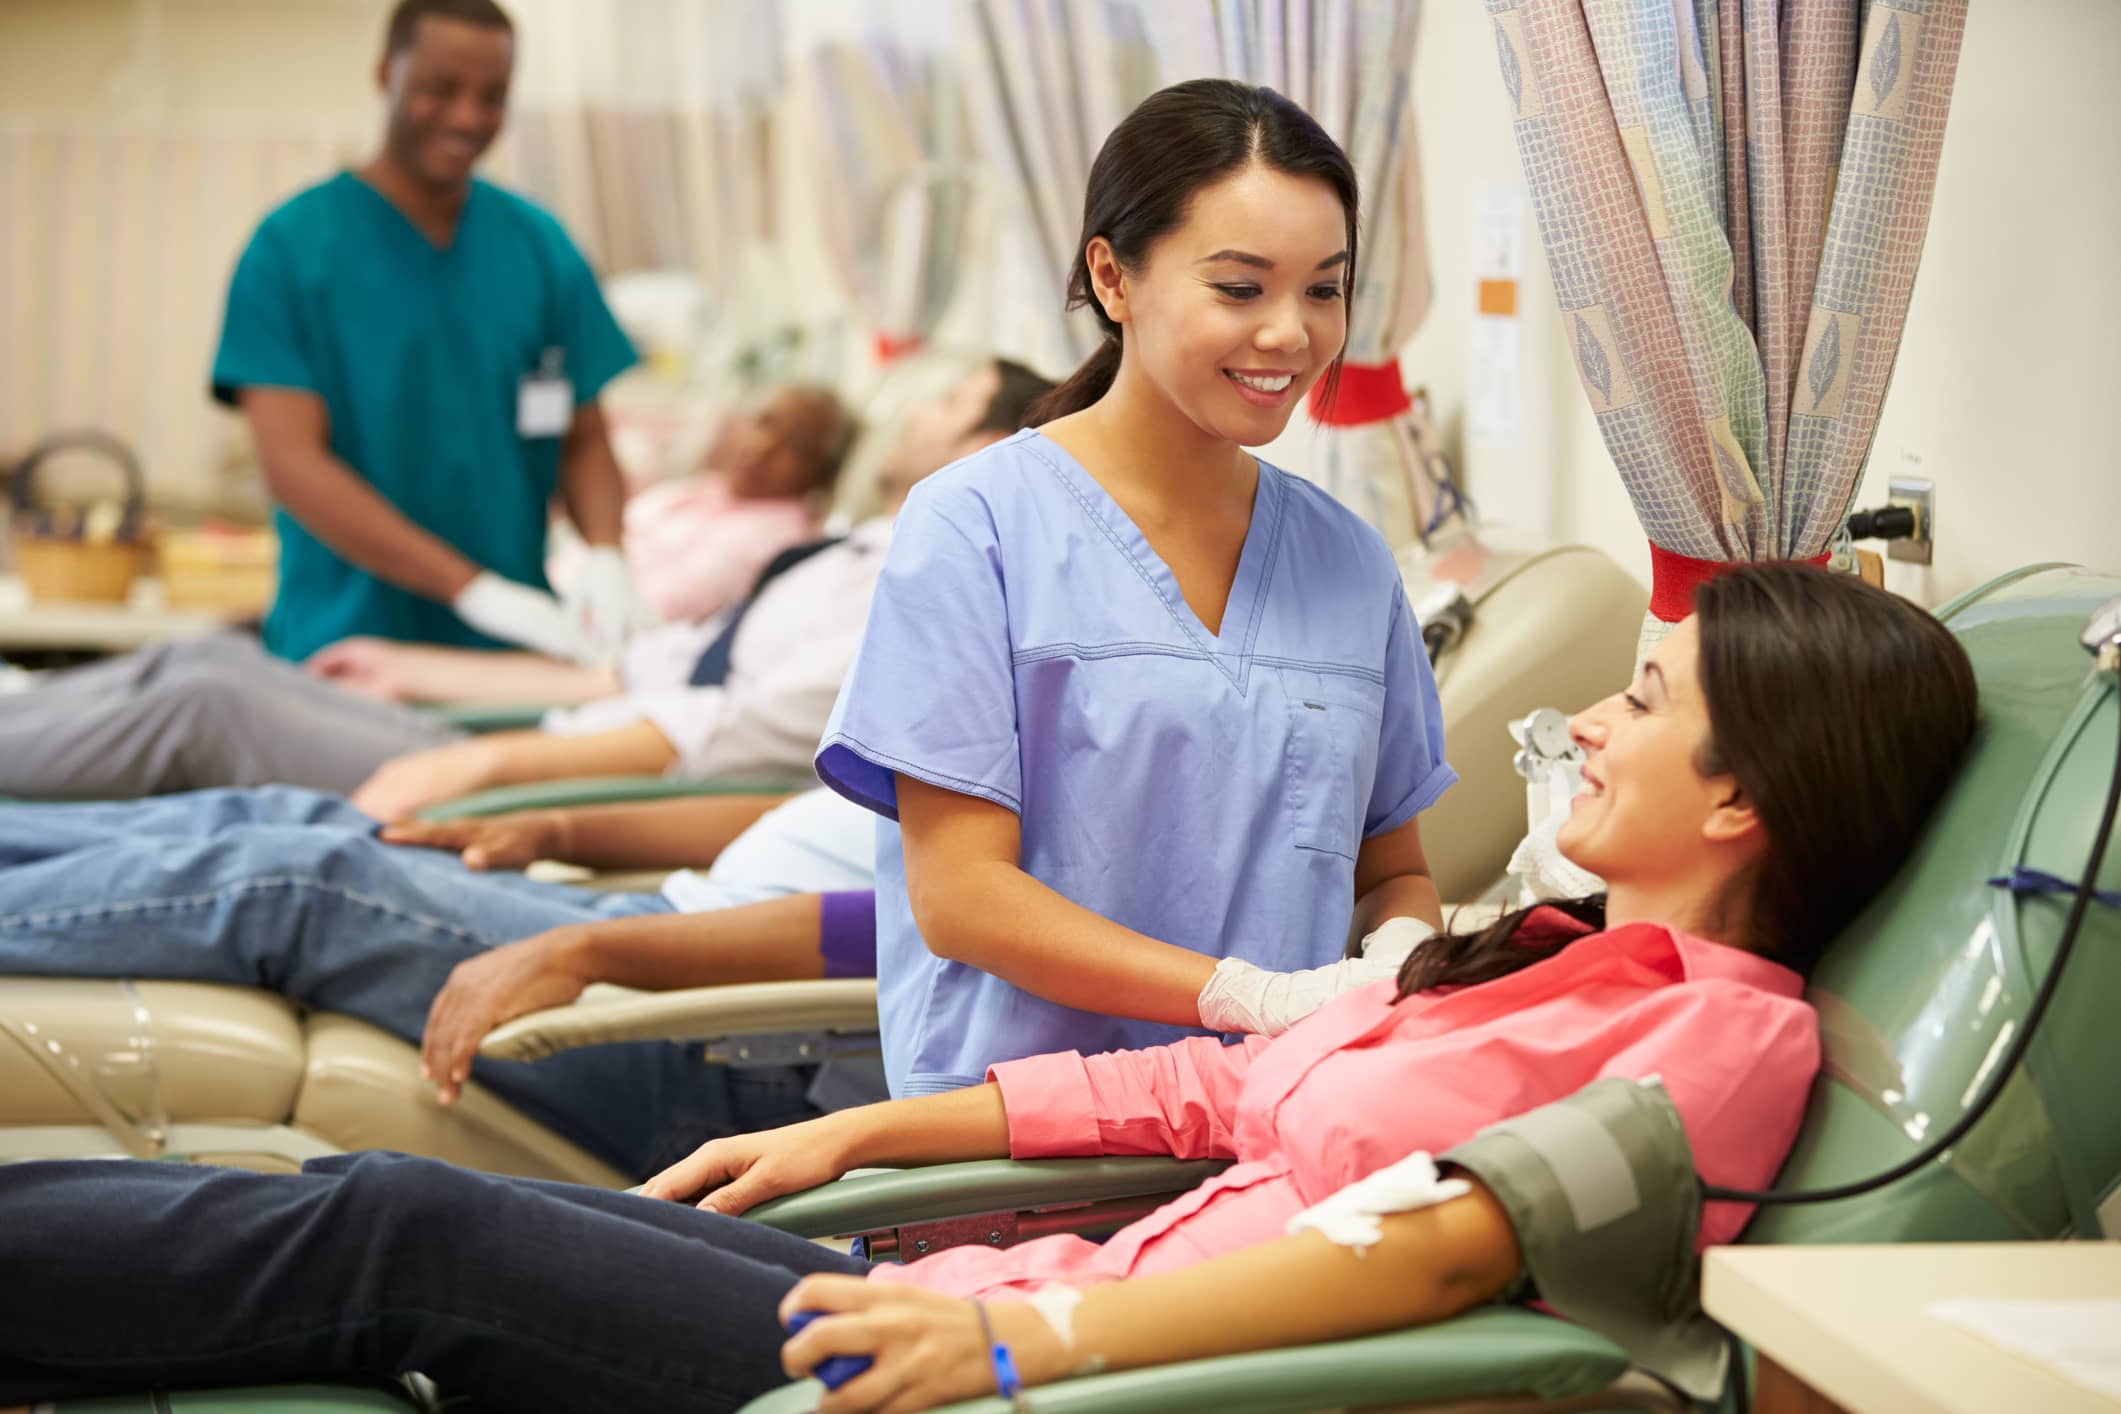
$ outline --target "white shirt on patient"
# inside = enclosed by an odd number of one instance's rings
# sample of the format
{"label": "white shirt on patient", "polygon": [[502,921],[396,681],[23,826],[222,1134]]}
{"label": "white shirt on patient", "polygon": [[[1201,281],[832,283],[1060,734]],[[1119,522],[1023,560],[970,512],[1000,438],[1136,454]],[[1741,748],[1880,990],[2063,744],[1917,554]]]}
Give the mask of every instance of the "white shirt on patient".
{"label": "white shirt on patient", "polygon": [[839,892],[871,889],[874,880],[875,820],[867,811],[820,787],[801,794],[768,812],[729,844],[705,873],[688,869],[673,873],[662,882],[661,894],[680,912],[704,912],[797,893]]}
{"label": "white shirt on patient", "polygon": [[635,638],[622,659],[620,676],[628,691],[620,697],[546,713],[540,726],[555,735],[603,732],[646,720],[658,728],[679,754],[667,774],[687,778],[781,772],[808,774],[817,743],[860,639],[893,530],[890,517],[863,522],[843,540],[776,576],[749,606],[737,628],[725,683],[714,687],[690,686],[691,671],[728,621],[725,614],[697,624],[670,624]]}

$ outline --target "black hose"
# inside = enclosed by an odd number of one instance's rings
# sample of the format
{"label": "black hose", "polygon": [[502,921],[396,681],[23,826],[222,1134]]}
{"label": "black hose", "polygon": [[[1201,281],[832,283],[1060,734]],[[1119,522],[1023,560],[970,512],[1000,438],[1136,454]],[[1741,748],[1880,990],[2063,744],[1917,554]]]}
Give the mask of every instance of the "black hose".
{"label": "black hose", "polygon": [[2116,756],[2099,825],[2064,924],[2053,962],[2024,1017],[2022,1027],[1976,1101],[1930,1145],[1901,1163],[1868,1178],[1820,1189],[1750,1191],[1702,1184],[1704,1199],[1757,1204],[1800,1204],[1836,1201],[1879,1189],[1921,1169],[1955,1146],[1988,1111],[2022,1060],[2053,997],[2079,935],[2083,921],[2096,889],[2096,878],[2111,836],[2121,800],[2121,740],[2117,740]]}

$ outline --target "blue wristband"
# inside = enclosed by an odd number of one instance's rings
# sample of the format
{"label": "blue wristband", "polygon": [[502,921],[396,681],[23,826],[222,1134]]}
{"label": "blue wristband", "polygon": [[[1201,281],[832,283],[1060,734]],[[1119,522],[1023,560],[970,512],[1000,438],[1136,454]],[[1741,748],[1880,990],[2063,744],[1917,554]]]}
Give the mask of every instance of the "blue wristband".
{"label": "blue wristband", "polygon": [[1008,1346],[996,1340],[988,1314],[982,1302],[973,1300],[974,1305],[990,1355],[1000,1397],[1020,1406],[1023,1396],[1023,1387]]}

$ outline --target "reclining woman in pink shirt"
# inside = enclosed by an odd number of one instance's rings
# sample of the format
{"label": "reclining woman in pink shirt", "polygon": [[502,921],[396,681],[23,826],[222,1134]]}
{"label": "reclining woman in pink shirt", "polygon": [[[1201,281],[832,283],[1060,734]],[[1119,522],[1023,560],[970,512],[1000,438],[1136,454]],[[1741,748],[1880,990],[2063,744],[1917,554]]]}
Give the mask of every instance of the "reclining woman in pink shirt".
{"label": "reclining woman in pink shirt", "polygon": [[[1569,858],[1607,879],[1609,894],[1424,943],[1393,978],[1344,994],[1278,1038],[1224,1046],[1209,1038],[1106,1056],[1047,1055],[995,1066],[982,1087],[867,1107],[704,1147],[633,1195],[480,1175],[393,1155],[353,1155],[276,1177],[142,1162],[0,1165],[0,1405],[131,1387],[427,1373],[446,1393],[507,1410],[728,1410],[835,1355],[875,1362],[822,1401],[823,1411],[924,1409],[996,1389],[982,1322],[1010,1347],[1025,1382],[1353,1335],[1438,1320],[1503,1293],[1523,1263],[1506,1211],[1486,1187],[1380,1219],[1375,1243],[1360,1252],[1289,1223],[1320,1200],[1417,1152],[1442,1153],[1491,1123],[1564,1098],[1599,1078],[1661,1076],[1707,1182],[1749,1189],[1771,1182],[1797,1130],[1820,1051],[1802,973],[1890,875],[1951,775],[1973,728],[1976,690],[1965,653],[1934,618],[1856,580],[1798,566],[1752,566],[1710,582],[1631,687],[1574,719],[1588,783],[1559,839]],[[858,1260],[730,1216],[858,1167],[1034,1155],[1165,1154],[1233,1158],[1233,1167],[1098,1246],[1062,1235],[1003,1250],[967,1247],[868,1272]],[[1709,1203],[1700,1241],[1729,1240],[1747,1210]],[[780,1319],[803,1309],[829,1313],[789,1339]]]}

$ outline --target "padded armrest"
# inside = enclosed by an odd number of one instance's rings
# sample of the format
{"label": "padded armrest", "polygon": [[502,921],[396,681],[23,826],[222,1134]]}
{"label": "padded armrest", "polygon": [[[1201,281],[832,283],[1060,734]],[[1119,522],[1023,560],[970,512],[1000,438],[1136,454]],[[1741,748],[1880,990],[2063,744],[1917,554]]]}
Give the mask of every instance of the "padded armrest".
{"label": "padded armrest", "polygon": [[747,1218],[803,1237],[847,1236],[877,1227],[981,1214],[1072,1205],[1143,1196],[1174,1195],[1190,1189],[1228,1166],[1225,1160],[1182,1161],[1163,1157],[1101,1157],[1017,1161],[996,1160],[943,1164],[850,1177],[765,1203],[745,1214]]}
{"label": "padded armrest", "polygon": [[610,990],[612,994],[519,1017],[495,1029],[481,1042],[480,1054],[493,1059],[533,1060],[576,1047],[622,1041],[651,1040],[702,1041],[793,1032],[872,1032],[877,1028],[876,985],[873,979],[832,979],[824,980],[743,984],[651,993]]}
{"label": "padded armrest", "polygon": [[445,724],[469,733],[480,734],[509,730],[530,730],[538,727],[549,708],[541,704],[457,704],[435,703],[421,705],[420,710]]}
{"label": "padded armrest", "polygon": [[[1597,1393],[1625,1374],[1629,1362],[1622,1348],[1581,1327],[1517,1307],[1489,1306],[1434,1325],[1351,1340],[1085,1377],[1036,1387],[1031,1396],[1039,1414],[1262,1414],[1330,1408],[1383,1406],[1514,1395],[1559,1399]],[[747,1404],[741,1414],[794,1414],[812,1409],[821,1390],[813,1381],[785,1387]],[[1009,1414],[1010,1405],[995,1397],[950,1406],[942,1414]]]}
{"label": "padded armrest", "polygon": [[806,789],[815,784],[815,777],[764,776],[752,778],[687,779],[657,776],[608,776],[556,780],[480,791],[419,811],[421,820],[442,821],[499,814],[517,810],[546,809],[720,795],[782,795]]}

